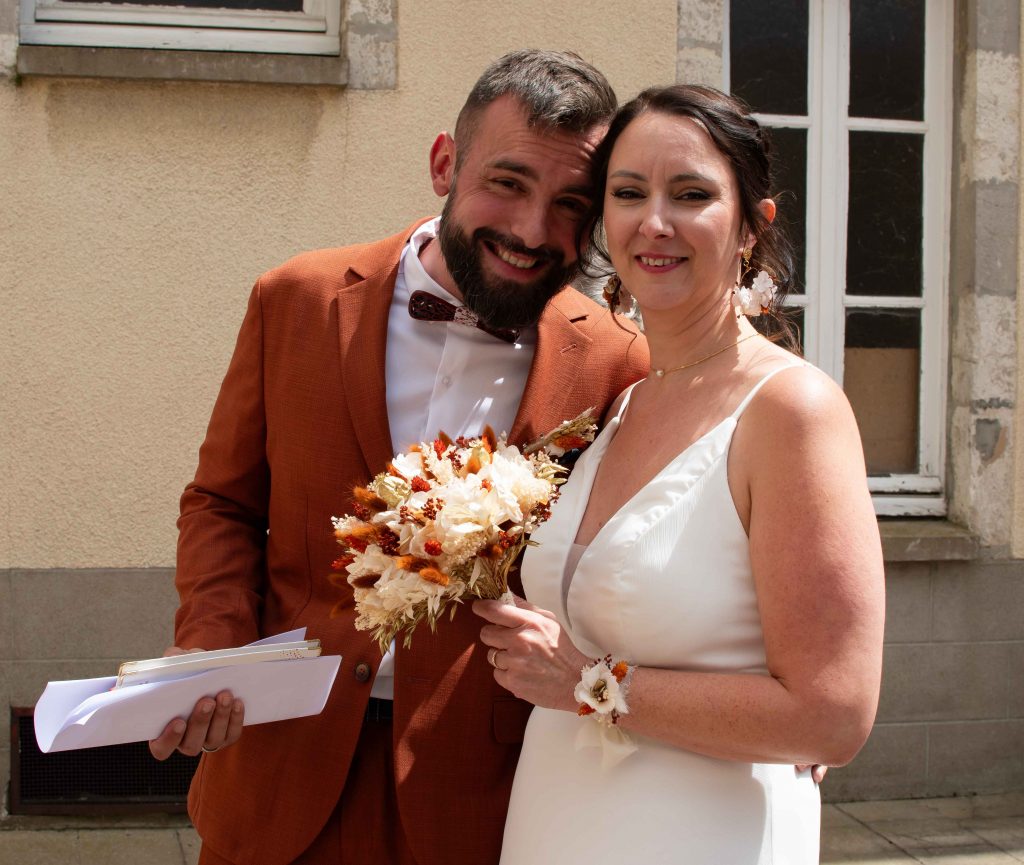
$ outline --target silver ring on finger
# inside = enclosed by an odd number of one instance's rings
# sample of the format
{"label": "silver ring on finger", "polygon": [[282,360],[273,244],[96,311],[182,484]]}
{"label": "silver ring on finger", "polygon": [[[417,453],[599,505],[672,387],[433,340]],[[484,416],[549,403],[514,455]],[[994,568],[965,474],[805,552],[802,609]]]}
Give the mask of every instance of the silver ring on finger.
{"label": "silver ring on finger", "polygon": [[209,748],[204,745],[201,748],[202,752],[209,754],[215,753],[220,748]]}

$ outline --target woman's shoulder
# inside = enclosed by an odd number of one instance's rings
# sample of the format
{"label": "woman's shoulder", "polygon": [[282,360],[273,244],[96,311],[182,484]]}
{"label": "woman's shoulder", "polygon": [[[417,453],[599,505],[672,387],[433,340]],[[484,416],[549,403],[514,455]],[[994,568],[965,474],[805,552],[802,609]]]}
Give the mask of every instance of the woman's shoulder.
{"label": "woman's shoulder", "polygon": [[792,450],[794,445],[831,440],[833,446],[860,445],[859,435],[851,406],[841,387],[828,375],[813,365],[779,348],[778,353],[766,360],[759,375],[751,374],[757,388],[744,413],[744,423],[739,425],[736,436],[741,437],[745,426],[748,434],[753,433],[767,451]]}

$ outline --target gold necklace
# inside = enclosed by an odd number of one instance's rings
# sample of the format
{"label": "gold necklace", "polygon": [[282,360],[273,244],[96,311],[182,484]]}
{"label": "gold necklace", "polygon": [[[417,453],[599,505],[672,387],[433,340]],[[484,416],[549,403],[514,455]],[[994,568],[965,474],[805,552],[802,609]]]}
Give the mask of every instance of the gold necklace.
{"label": "gold necklace", "polygon": [[653,369],[650,373],[657,377],[661,378],[670,373],[683,370],[700,364],[738,345],[748,339],[758,335],[757,331],[742,337],[735,341],[697,360],[693,361],[674,367],[666,369]]}

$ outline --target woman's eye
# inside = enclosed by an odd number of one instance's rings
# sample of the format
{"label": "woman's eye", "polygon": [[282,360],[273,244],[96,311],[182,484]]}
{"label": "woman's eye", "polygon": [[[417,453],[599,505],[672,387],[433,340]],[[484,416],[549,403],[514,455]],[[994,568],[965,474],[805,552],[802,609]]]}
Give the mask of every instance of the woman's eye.
{"label": "woman's eye", "polygon": [[631,200],[638,199],[642,197],[641,193],[637,190],[633,188],[621,188],[612,190],[611,193],[612,197],[620,199]]}
{"label": "woman's eye", "polygon": [[692,190],[686,190],[677,195],[677,198],[687,201],[700,201],[707,200],[711,196],[703,190],[690,189]]}

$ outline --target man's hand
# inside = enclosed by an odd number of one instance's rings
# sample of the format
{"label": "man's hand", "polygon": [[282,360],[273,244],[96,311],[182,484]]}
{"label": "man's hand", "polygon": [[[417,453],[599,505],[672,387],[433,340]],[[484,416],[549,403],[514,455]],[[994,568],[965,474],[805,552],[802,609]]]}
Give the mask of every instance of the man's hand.
{"label": "man's hand", "polygon": [[[187,756],[194,756],[204,750],[211,752],[235,743],[241,735],[244,717],[244,707],[241,701],[235,699],[230,691],[225,690],[217,694],[216,698],[204,697],[198,701],[188,719],[178,718],[172,720],[157,739],[149,741],[150,753],[158,760],[166,760],[176,749]],[[171,646],[164,654],[165,657],[186,654],[186,650]],[[193,648],[190,652],[203,650]]]}
{"label": "man's hand", "polygon": [[818,764],[797,764],[796,769],[801,772],[811,768],[813,781],[817,784],[820,784],[823,780],[828,770],[828,767]]}

